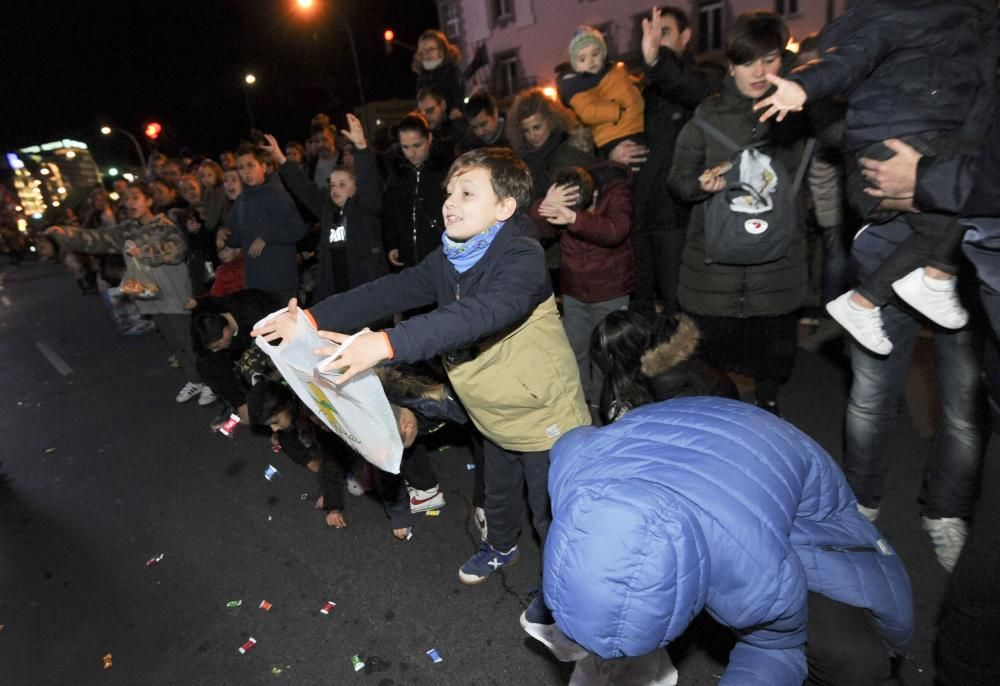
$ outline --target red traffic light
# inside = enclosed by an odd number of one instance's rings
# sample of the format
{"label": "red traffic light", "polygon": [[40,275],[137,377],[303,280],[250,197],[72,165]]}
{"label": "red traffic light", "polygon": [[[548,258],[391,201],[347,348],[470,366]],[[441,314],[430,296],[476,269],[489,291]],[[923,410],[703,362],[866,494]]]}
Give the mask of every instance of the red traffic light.
{"label": "red traffic light", "polygon": [[162,125],[157,122],[151,122],[146,125],[144,132],[149,139],[154,140],[158,138],[162,131]]}
{"label": "red traffic light", "polygon": [[391,29],[386,29],[384,33],[384,40],[387,42],[392,42],[395,37],[394,31]]}

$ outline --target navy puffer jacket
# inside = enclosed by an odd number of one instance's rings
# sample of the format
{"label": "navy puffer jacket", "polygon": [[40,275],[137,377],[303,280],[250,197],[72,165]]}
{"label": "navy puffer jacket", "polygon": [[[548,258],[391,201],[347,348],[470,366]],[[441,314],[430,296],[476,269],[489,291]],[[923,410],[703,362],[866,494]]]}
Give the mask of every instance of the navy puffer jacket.
{"label": "navy puffer jacket", "polygon": [[[992,105],[988,98],[980,97],[991,90],[996,61],[997,6],[995,0],[858,0],[847,13],[825,27],[821,35],[821,58],[799,68],[790,77],[803,87],[811,101],[830,95],[849,94],[849,105],[844,142],[846,148],[853,152],[888,138],[929,131],[960,131],[968,118],[973,129],[987,119]],[[971,142],[980,139],[985,128],[966,132]]]}
{"label": "navy puffer jacket", "polygon": [[560,628],[572,639],[602,658],[644,655],[678,637],[702,609],[735,632],[739,639],[720,684],[724,686],[799,686],[806,676],[805,646],[808,590],[871,611],[888,646],[901,652],[911,638],[913,619],[911,588],[902,561],[870,522],[856,510],[856,500],[839,468],[821,447],[795,427],[752,405],[720,398],[699,397],[677,399],[638,408],[610,426],[574,428],[552,448],[549,482],[553,519],[544,550],[544,594]]}

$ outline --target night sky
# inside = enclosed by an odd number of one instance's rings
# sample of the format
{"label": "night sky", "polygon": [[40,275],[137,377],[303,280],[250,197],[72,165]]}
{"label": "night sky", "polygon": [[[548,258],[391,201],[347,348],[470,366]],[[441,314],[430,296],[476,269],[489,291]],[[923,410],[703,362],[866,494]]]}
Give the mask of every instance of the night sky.
{"label": "night sky", "polygon": [[414,96],[415,76],[409,68],[412,53],[398,47],[387,57],[382,36],[387,26],[394,29],[398,39],[413,45],[421,30],[438,24],[433,0],[316,0],[307,14],[292,0],[53,0],[4,0],[0,20],[4,33],[0,49],[0,151],[62,138],[86,141],[100,165],[135,158],[125,136],[102,137],[97,130],[104,124],[128,129],[141,140],[143,123],[155,119],[165,127],[158,146],[171,155],[185,148],[214,156],[222,149],[234,147],[250,130],[244,95],[243,75],[252,71],[258,80],[249,92],[257,128],[276,134],[281,142],[307,137],[309,118],[321,110],[340,117],[360,102],[344,22],[351,24],[357,44],[366,100]]}

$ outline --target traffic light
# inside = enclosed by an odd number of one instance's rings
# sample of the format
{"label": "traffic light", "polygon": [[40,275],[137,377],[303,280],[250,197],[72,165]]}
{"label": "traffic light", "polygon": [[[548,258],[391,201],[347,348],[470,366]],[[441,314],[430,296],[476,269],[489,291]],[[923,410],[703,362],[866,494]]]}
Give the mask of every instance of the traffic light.
{"label": "traffic light", "polygon": [[386,29],[383,35],[385,43],[386,55],[391,54],[395,37],[394,31],[391,29]]}
{"label": "traffic light", "polygon": [[151,140],[156,140],[160,135],[162,131],[162,125],[156,121],[148,123],[145,127],[144,132],[147,138]]}

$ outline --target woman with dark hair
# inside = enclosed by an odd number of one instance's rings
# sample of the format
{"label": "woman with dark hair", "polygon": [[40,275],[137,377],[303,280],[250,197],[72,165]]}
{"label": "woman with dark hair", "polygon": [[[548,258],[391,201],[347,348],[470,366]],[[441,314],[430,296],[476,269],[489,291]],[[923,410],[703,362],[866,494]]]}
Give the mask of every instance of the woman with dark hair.
{"label": "woman with dark hair", "polygon": [[697,354],[700,338],[698,327],[692,319],[684,315],[660,316],[652,323],[640,314],[622,310],[611,313],[594,329],[591,339],[591,359],[605,374],[599,410],[602,423],[614,422],[630,410],[646,404],[681,397],[707,395],[738,399],[738,392],[732,380],[724,373],[709,365]]}
{"label": "woman with dark hair", "polygon": [[760,122],[752,106],[772,89],[767,74],[777,74],[792,64],[795,56],[784,51],[790,33],[779,16],[761,11],[740,15],[726,35],[726,52],[730,65],[720,94],[710,96],[696,110],[695,119],[685,125],[678,138],[668,182],[669,190],[679,200],[693,206],[680,272],[678,303],[697,323],[702,335],[702,352],[709,363],[729,372],[741,373],[754,378],[757,405],[778,414],[778,389],[789,377],[795,361],[798,311],[806,296],[808,282],[805,233],[800,223],[788,228],[792,239],[786,256],[760,264],[724,264],[706,259],[706,207],[713,196],[725,189],[724,165],[733,159],[733,151],[697,124],[699,118],[720,131],[741,147],[754,146],[793,171],[802,161],[800,117],[787,117],[782,123]]}
{"label": "woman with dark hair", "polygon": [[441,31],[430,29],[423,32],[419,38],[412,64],[413,71],[417,74],[416,93],[428,88],[443,95],[447,103],[449,119],[461,119],[465,93],[465,88],[460,69],[461,53],[458,47],[451,43]]}

